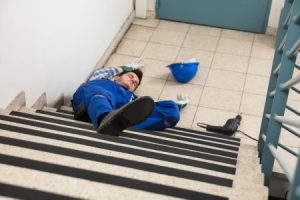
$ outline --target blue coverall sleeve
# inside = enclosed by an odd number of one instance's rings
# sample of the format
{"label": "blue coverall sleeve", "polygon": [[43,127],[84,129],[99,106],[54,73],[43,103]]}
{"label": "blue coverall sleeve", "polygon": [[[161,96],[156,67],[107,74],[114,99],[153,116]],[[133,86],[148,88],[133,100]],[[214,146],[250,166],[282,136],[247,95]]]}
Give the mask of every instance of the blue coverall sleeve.
{"label": "blue coverall sleeve", "polygon": [[90,81],[94,80],[109,79],[119,74],[118,69],[115,67],[109,67],[105,68],[99,68],[95,70],[89,80]]}

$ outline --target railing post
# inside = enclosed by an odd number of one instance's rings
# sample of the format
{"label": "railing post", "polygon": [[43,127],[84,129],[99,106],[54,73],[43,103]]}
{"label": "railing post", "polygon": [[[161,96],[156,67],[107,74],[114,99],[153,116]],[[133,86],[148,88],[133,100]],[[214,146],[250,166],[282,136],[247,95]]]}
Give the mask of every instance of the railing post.
{"label": "railing post", "polygon": [[[276,91],[274,96],[273,103],[271,103],[271,107],[270,111],[265,107],[265,112],[269,112],[271,114],[271,118],[268,120],[268,124],[266,129],[266,124],[262,125],[261,133],[267,134],[266,141],[266,145],[263,145],[262,160],[262,170],[265,176],[265,185],[267,186],[269,185],[273,169],[274,162],[274,158],[267,145],[272,144],[276,148],[278,145],[278,141],[280,134],[282,124],[273,119],[275,115],[283,116],[285,109],[289,90],[283,90],[280,88],[280,84],[284,83],[292,77],[295,65],[296,55],[294,55],[289,58],[287,56],[287,51],[291,49],[299,37],[300,39],[300,27],[291,20],[286,34],[286,41],[283,49],[281,61],[281,68],[277,78],[276,85]],[[296,15],[300,10],[300,0],[295,0],[291,9],[291,17]],[[267,97],[267,100],[270,101],[270,97]],[[272,90],[267,92],[269,94]],[[277,66],[278,62],[274,65]],[[275,63],[275,57],[274,60]],[[269,87],[270,90],[270,84]]]}
{"label": "railing post", "polygon": [[293,181],[294,182],[290,184],[290,188],[288,196],[288,200],[300,199],[300,154],[298,157],[298,161],[294,177]]}
{"label": "railing post", "polygon": [[[281,53],[277,51],[277,50],[287,31],[283,22],[284,22],[289,14],[291,6],[290,0],[285,0],[284,8],[282,9],[281,13],[278,27],[278,31],[275,46],[275,53],[274,55],[272,68],[269,83],[268,90],[267,94],[268,94],[274,90],[276,85],[277,79],[277,74],[275,75],[274,76],[273,72],[277,67],[280,64],[282,55]],[[261,158],[264,147],[264,142],[261,137],[263,133],[265,135],[268,127],[269,119],[263,117],[260,132],[259,140],[257,148],[258,148],[258,153],[260,158]],[[268,95],[266,97],[266,101],[263,116],[270,113],[272,105],[273,99],[274,98]]]}

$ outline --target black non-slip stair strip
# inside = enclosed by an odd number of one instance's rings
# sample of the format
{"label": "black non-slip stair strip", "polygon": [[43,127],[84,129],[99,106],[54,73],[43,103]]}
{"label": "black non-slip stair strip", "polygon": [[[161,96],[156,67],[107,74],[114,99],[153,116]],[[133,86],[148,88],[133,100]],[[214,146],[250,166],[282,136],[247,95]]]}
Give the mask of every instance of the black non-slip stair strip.
{"label": "black non-slip stair strip", "polygon": [[[236,170],[234,167],[226,166],[218,164],[205,162],[198,160],[191,159],[174,155],[149,151],[142,149],[137,149],[134,147],[132,148],[131,146],[136,146],[137,143],[134,141],[127,141],[127,143],[130,147],[113,144],[109,143],[101,142],[101,140],[116,142],[121,144],[125,144],[124,139],[122,142],[122,138],[118,138],[105,135],[92,134],[92,137],[101,139],[97,141],[90,140],[64,135],[57,134],[49,132],[36,130],[27,128],[10,125],[2,124],[0,122],[0,129],[8,131],[16,132],[20,134],[28,135],[60,141],[92,147],[113,151],[119,152],[132,155],[151,158],[154,159],[174,163],[179,164],[216,171],[229,174],[235,174]],[[149,144],[141,142],[139,146],[155,150],[177,154],[179,149],[173,149],[167,148],[153,144]]]}
{"label": "black non-slip stair strip", "polygon": [[182,188],[175,187],[167,185],[129,178],[113,175],[105,173],[92,171],[85,169],[81,169],[69,166],[64,166],[62,165],[39,161],[31,159],[17,157],[15,156],[0,154],[0,163],[8,165],[34,170],[71,177],[86,180],[118,186],[139,190],[180,198],[191,199],[195,199],[212,200],[210,199],[218,200],[222,200],[229,199],[226,197],[222,197],[211,194],[204,193]]}
{"label": "black non-slip stair strip", "polygon": [[156,131],[152,131],[137,129],[131,129],[133,128],[129,129],[136,132],[140,132],[145,133],[151,135],[158,136],[164,138],[173,139],[181,141],[185,141],[188,142],[193,143],[210,146],[213,147],[221,148],[226,150],[237,151],[239,150],[239,148],[235,146],[232,146],[224,144],[216,143],[205,140],[199,140],[191,138],[182,137],[178,135],[170,135]]}
{"label": "black non-slip stair strip", "polygon": [[[202,134],[191,134],[187,132],[183,132],[175,129],[167,128],[169,129],[159,130],[154,132],[165,132],[169,134],[181,136],[185,136],[185,137],[197,139],[202,140],[202,139],[226,144],[239,147],[240,146],[240,142],[229,140],[223,139],[218,137],[218,135],[212,137],[210,133],[206,134],[206,132],[202,132]],[[186,130],[190,131],[192,130],[188,129]]]}
{"label": "black non-slip stair strip", "polygon": [[237,152],[231,152],[224,150],[216,149],[200,146],[195,145],[191,144],[177,142],[168,140],[161,138],[148,137],[144,135],[135,134],[131,134],[125,130],[120,135],[124,138],[128,138],[135,139],[143,141],[147,141],[153,143],[158,144],[175,147],[175,148],[179,148],[194,151],[199,152],[203,152],[211,154],[224,156],[232,158],[237,158],[238,154]]}
{"label": "black non-slip stair strip", "polygon": [[45,116],[31,114],[29,113],[25,113],[17,111],[13,111],[9,113],[11,114],[10,115],[22,117],[26,118],[31,119],[42,121],[44,121],[57,124],[69,126],[73,127],[80,128],[93,131],[96,131],[92,124],[86,124],[70,121],[63,120],[61,119],[53,118]]}
{"label": "black non-slip stair strip", "polygon": [[203,132],[195,130],[189,129],[178,127],[174,127],[169,129],[173,130],[171,129],[183,131],[191,133],[193,133],[201,135],[208,135],[213,137],[222,138],[229,140],[240,142],[240,138],[238,138],[227,136],[220,134],[215,133]]}
{"label": "black non-slip stair strip", "polygon": [[74,116],[72,115],[74,115],[72,111],[70,111],[64,110],[59,108],[59,110],[58,108],[56,112],[65,114],[70,115]]}
{"label": "black non-slip stair strip", "polygon": [[[205,147],[195,146],[197,145],[186,144],[178,142],[169,141],[167,140],[149,137],[144,136],[135,134],[131,134],[127,133],[125,134],[121,134],[123,135],[122,139],[129,138],[133,138],[138,139],[143,141],[147,141],[158,144],[170,146],[176,148],[180,148],[203,153],[207,153],[212,154],[229,157],[232,158],[237,158],[237,153],[219,150],[214,149]],[[17,123],[34,126],[36,127],[49,129],[64,132],[73,133],[81,135],[89,135],[93,134],[93,132],[84,130],[76,129],[68,127],[60,126],[52,124],[50,124],[42,122],[33,121],[25,119],[11,117],[9,116],[0,115],[0,119]]]}
{"label": "black non-slip stair strip", "polygon": [[45,114],[57,117],[63,118],[70,119],[74,120],[74,116],[72,115],[65,114],[61,113],[53,112],[41,110],[36,110],[36,113]]}
{"label": "black non-slip stair strip", "polygon": [[93,153],[78,150],[46,144],[39,143],[35,142],[0,136],[0,144],[2,144],[24,148],[34,150],[66,156],[73,158],[77,158],[85,160],[94,161],[99,163],[103,163],[130,168],[147,172],[151,172],[171,176],[186,179],[208,183],[228,187],[232,187],[232,179],[218,177],[189,171],[158,165],[148,163],[144,163],[139,161],[130,160],[123,158],[118,158],[110,156]]}
{"label": "black non-slip stair strip", "polygon": [[1,182],[0,183],[0,196],[12,198],[16,199],[29,200],[35,199],[44,200],[80,200],[80,198],[72,197],[54,193],[49,192],[35,189],[31,188],[13,185]]}
{"label": "black non-slip stair strip", "polygon": [[[210,138],[204,137],[205,140],[198,140],[192,138],[180,137],[180,131],[178,134],[176,131],[172,131],[177,133],[177,135],[164,134],[157,132],[150,131],[138,129],[131,128],[128,130],[145,133],[151,135],[155,135],[160,136],[166,138],[175,139],[190,142],[221,148],[228,149],[226,150],[238,151],[238,147],[231,146],[205,141],[206,140],[210,140]],[[52,123],[80,128],[95,131],[95,128],[91,125],[93,124],[85,124],[58,119],[37,115],[26,113],[15,111],[11,111],[10,115],[22,117],[35,120],[44,121]],[[223,140],[219,140],[216,138],[212,138],[212,141],[223,142],[225,141]],[[169,133],[171,131],[165,131]],[[226,140],[224,144],[227,144]]]}

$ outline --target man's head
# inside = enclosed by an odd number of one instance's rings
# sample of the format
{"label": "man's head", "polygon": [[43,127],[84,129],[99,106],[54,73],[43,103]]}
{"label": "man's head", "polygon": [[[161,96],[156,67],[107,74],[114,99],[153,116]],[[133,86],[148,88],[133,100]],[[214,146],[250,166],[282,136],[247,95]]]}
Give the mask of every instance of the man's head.
{"label": "man's head", "polygon": [[142,71],[138,69],[136,69],[130,72],[123,72],[114,78],[115,81],[117,82],[121,85],[128,89],[129,91],[134,92],[138,87],[141,83],[143,75]]}

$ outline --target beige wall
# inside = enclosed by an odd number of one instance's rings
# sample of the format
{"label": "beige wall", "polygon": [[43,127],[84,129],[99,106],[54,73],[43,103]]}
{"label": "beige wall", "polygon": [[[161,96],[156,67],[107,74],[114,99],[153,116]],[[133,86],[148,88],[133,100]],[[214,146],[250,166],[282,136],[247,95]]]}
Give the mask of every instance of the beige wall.
{"label": "beige wall", "polygon": [[80,83],[86,79],[97,63],[133,9],[133,0],[20,0],[0,0],[0,90],[1,94],[0,103],[0,108],[6,107],[11,100],[23,89],[26,93],[28,105],[31,105],[43,92],[47,92],[48,102],[53,102],[62,92],[67,96],[71,96]]}

